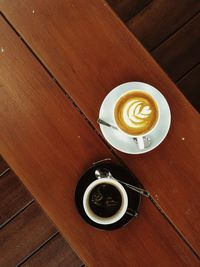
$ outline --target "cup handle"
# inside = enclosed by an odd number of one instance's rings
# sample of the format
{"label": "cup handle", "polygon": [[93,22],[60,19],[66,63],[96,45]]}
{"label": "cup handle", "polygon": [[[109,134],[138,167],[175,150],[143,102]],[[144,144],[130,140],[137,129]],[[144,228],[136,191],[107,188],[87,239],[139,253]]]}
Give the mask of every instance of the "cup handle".
{"label": "cup handle", "polygon": [[139,136],[138,138],[137,136],[137,143],[140,150],[143,150],[144,148],[144,141],[143,137]]}

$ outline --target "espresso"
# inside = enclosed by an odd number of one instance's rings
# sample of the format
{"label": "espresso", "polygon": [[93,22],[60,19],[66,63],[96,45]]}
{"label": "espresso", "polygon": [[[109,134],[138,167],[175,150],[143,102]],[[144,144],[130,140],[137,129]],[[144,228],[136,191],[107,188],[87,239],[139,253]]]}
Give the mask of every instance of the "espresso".
{"label": "espresso", "polygon": [[140,91],[131,91],[121,97],[116,104],[114,111],[115,120],[119,128],[128,134],[135,136],[144,134],[150,131],[155,125],[158,119],[158,113],[159,115],[158,107],[156,103],[152,97],[148,94],[144,92]]}
{"label": "espresso", "polygon": [[104,218],[107,218],[112,216],[115,215],[120,208],[122,203],[122,198],[120,193],[116,187],[108,183],[104,183],[97,185],[91,192],[89,198],[89,205],[92,211],[97,215]]}

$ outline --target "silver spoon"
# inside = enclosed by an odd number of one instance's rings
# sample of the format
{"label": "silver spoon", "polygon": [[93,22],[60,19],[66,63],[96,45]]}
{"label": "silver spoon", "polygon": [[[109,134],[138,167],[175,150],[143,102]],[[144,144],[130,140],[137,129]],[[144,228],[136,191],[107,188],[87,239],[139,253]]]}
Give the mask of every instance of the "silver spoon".
{"label": "silver spoon", "polygon": [[95,175],[97,179],[108,178],[116,180],[120,183],[125,185],[129,188],[139,193],[140,194],[141,194],[146,197],[149,197],[150,195],[150,193],[149,192],[145,190],[129,184],[117,179],[113,177],[111,173],[105,168],[100,168],[102,169],[96,169],[95,171]]}
{"label": "silver spoon", "polygon": [[99,118],[98,118],[97,122],[100,124],[104,125],[108,127],[110,127],[116,130],[118,130],[118,128],[116,126],[112,125],[105,121]]}
{"label": "silver spoon", "polygon": [[[105,126],[110,127],[115,130],[117,130],[119,129],[115,126],[99,118],[98,118],[97,122],[100,124],[101,124]],[[143,138],[144,140],[145,148],[149,147],[151,144],[151,140],[148,136],[144,136]],[[137,138],[135,138],[133,137],[134,142],[137,144]]]}

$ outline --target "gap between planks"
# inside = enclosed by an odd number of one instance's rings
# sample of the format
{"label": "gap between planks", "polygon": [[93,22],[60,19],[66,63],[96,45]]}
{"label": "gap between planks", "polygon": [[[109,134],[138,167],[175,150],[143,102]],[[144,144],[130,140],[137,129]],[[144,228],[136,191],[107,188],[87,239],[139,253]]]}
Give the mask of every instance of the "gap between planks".
{"label": "gap between planks", "polygon": [[5,174],[11,169],[9,167],[5,169],[0,175],[1,178],[4,174]]}
{"label": "gap between planks", "polygon": [[[89,125],[101,139],[107,147],[118,160],[121,164],[127,168],[126,164],[123,161],[116,153],[113,148],[109,146],[109,144],[105,141],[100,132],[96,129],[94,125],[85,114],[74,101],[72,97],[67,93],[63,87],[51,72],[48,67],[39,57],[34,51],[31,47],[19,33],[3,13],[0,10],[0,13],[3,18],[16,34],[21,40],[26,47],[40,64],[41,64],[43,68],[48,74],[56,84],[65,96],[69,99],[71,103],[79,113],[80,113],[84,120],[86,120]],[[196,251],[190,243],[181,232],[178,228],[171,220],[169,217],[155,200],[151,197],[150,200],[154,206],[163,217],[170,225],[181,239],[188,247],[197,258],[200,259],[200,257]],[[24,260],[25,262],[28,258],[27,257],[31,256],[36,252],[50,240],[48,239],[35,250],[34,250],[32,254],[27,256]],[[179,29],[198,14],[196,14],[191,18],[178,29],[167,38],[167,39],[177,32]],[[191,70],[189,70],[188,72],[184,74],[185,77]],[[50,239],[54,237],[57,233],[50,237]],[[16,266],[20,266],[23,262],[21,262]],[[158,46],[154,49],[155,51],[158,47]],[[8,223],[11,221],[10,219]],[[111,8],[110,9],[114,12]],[[180,78],[183,79],[183,77]],[[159,46],[161,45],[160,43]],[[25,206],[24,209],[26,208]]]}
{"label": "gap between planks", "polygon": [[23,264],[31,257],[36,253],[49,242],[56,236],[60,233],[58,231],[55,233],[46,240],[35,249],[26,256],[19,262],[16,264],[16,267],[19,267]]}
{"label": "gap between planks", "polygon": [[[156,45],[157,46],[149,50],[149,53],[151,53],[155,51],[166,41],[178,32],[179,32],[179,30],[192,20],[199,15],[199,11],[196,12],[196,13],[187,20],[180,26],[174,31],[172,32],[163,39],[160,43]],[[183,77],[185,75],[184,73]]]}
{"label": "gap between planks", "polygon": [[149,199],[152,203],[163,216],[168,222],[172,227],[181,239],[190,249],[199,260],[200,260],[200,256],[192,246],[190,242],[187,239],[181,232],[178,228],[173,222],[170,218],[164,211],[161,207],[151,195],[150,194],[150,198]]}
{"label": "gap between planks", "polygon": [[32,204],[35,200],[33,198],[31,201],[26,204],[26,205],[21,208],[13,215],[7,220],[2,224],[0,226],[0,230],[1,230],[8,224],[16,217],[21,213]]}
{"label": "gap between planks", "polygon": [[182,80],[189,74],[194,70],[192,69],[195,69],[198,65],[199,67],[200,62],[197,63],[193,66],[185,73],[176,81],[176,84],[180,82]]}

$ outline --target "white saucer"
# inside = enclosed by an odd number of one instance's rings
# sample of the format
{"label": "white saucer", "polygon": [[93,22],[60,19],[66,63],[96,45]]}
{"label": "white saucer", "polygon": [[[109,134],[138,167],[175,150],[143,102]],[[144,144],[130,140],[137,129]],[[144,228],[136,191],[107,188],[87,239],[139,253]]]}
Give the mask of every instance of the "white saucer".
{"label": "white saucer", "polygon": [[130,154],[140,154],[148,152],[152,150],[156,147],[163,141],[167,134],[169,130],[171,122],[171,115],[170,111],[169,106],[165,98],[157,89],[150,85],[145,83],[139,82],[129,82],[120,85],[116,87],[107,95],[102,103],[99,114],[99,118],[109,123],[110,124],[115,125],[113,112],[116,101],[121,95],[129,91],[138,90],[144,91],[148,93],[154,97],[158,103],[160,110],[160,116],[157,127],[147,136],[151,138],[151,146],[147,147],[142,150],[139,149],[137,144],[135,143],[133,139],[125,135],[118,130],[115,130],[110,127],[105,126],[101,124],[100,128],[106,140],[115,148],[123,152]]}

